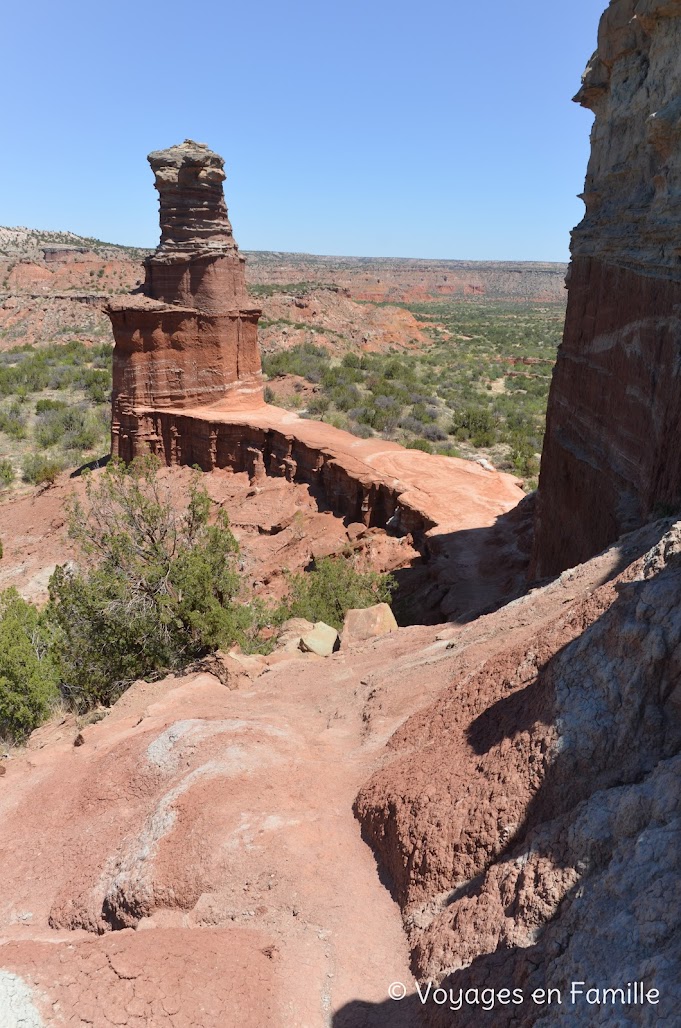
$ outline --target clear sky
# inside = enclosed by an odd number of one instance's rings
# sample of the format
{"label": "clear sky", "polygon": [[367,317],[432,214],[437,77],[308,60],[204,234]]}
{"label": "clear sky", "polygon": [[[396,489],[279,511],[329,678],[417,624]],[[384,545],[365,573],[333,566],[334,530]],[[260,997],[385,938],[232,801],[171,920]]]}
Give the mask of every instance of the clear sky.
{"label": "clear sky", "polygon": [[1,81],[3,100],[3,152],[0,159],[0,224],[72,231],[130,245],[153,246],[158,242],[157,203],[146,153],[191,138],[206,143],[225,157],[227,204],[240,248],[354,255],[478,259],[567,260],[570,228],[583,217],[581,200],[592,115],[570,102],[595,43],[598,20],[607,0],[485,0],[343,0],[200,0],[35,0],[31,4],[14,1],[4,7]]}

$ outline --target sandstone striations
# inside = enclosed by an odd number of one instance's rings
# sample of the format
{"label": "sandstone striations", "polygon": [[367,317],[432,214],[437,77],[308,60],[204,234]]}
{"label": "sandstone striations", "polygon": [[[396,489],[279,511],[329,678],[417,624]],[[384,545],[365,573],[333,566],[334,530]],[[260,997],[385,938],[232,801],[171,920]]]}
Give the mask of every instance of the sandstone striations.
{"label": "sandstone striations", "polygon": [[145,446],[146,439],[136,411],[143,407],[180,409],[197,404],[207,405],[222,401],[234,406],[262,403],[262,382],[257,337],[257,323],[260,312],[247,295],[244,274],[244,261],[234,240],[223,195],[223,160],[205,146],[189,141],[149,156],[160,199],[161,243],[145,263],[146,276],[141,295],[110,303],[108,310],[116,343],[114,353],[112,438],[113,452],[127,461]]}
{"label": "sandstone striations", "polygon": [[455,656],[450,684],[431,706],[413,715],[389,741],[394,759],[360,791],[355,810],[402,907],[416,973],[421,979],[443,979],[447,989],[519,987],[527,997],[523,1006],[496,1004],[487,1012],[474,1002],[455,1013],[430,1001],[423,1007],[426,1025],[593,1025],[594,1008],[583,1002],[568,1009],[527,1002],[533,989],[556,987],[565,997],[574,979],[610,988],[638,978],[660,991],[661,1004],[597,1021],[604,1024],[663,1024],[681,999],[676,971],[681,953],[680,833],[681,670],[681,524],[641,529],[602,556],[459,633],[449,644]]}
{"label": "sandstone striations", "polygon": [[326,424],[305,419],[263,402],[257,334],[258,309],[248,306],[243,267],[228,219],[222,191],[223,160],[203,145],[189,142],[149,155],[160,197],[161,243],[147,261],[143,293],[108,305],[115,338],[113,379],[112,452],[126,461],[150,451],[168,465],[197,465],[206,472],[221,469],[247,473],[257,487],[268,474],[308,486],[320,505],[368,528],[390,529],[395,536],[409,537],[432,563],[424,589],[432,595],[425,608],[430,618],[461,617],[491,606],[519,592],[530,552],[521,529],[530,510],[526,504],[512,530],[503,519],[524,497],[517,479],[471,462],[409,450],[385,440],[364,440]]}
{"label": "sandstone striations", "polygon": [[552,383],[541,469],[533,569],[536,576],[550,575],[584,560],[664,507],[674,509],[681,498],[681,463],[677,454],[681,423],[681,247],[681,67],[678,56],[681,45],[681,5],[675,0],[613,0],[601,19],[597,50],[588,65],[577,100],[596,114],[584,195],[586,215],[573,234],[566,327]]}

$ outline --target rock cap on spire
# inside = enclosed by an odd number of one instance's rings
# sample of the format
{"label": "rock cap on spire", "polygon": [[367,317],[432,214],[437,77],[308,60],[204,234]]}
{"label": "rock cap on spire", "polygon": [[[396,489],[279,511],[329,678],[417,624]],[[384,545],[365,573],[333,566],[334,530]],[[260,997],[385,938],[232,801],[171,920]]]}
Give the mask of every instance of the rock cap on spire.
{"label": "rock cap on spire", "polygon": [[154,259],[185,259],[190,256],[237,250],[228,216],[223,189],[225,177],[223,158],[204,144],[187,138],[183,143],[150,153],[147,157],[155,177],[155,185],[159,195],[161,238]]}

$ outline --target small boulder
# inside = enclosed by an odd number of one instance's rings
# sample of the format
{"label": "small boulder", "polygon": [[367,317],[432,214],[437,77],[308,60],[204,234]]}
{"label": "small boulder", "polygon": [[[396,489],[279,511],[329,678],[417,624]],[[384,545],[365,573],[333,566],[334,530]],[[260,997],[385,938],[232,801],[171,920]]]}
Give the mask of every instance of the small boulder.
{"label": "small boulder", "polygon": [[347,541],[336,536],[325,536],[315,540],[310,549],[311,556],[314,561],[319,561],[326,557],[330,557],[336,555],[343,549]]}
{"label": "small boulder", "polygon": [[277,640],[275,652],[279,652],[292,653],[300,651],[300,641],[302,637],[314,629],[314,624],[303,618],[292,618],[284,622]]}
{"label": "small boulder", "polygon": [[[237,660],[234,654],[217,650],[196,662],[189,670],[209,673],[213,675],[230,690],[235,690],[242,686],[248,687],[253,679],[265,668],[265,660],[259,661],[257,667],[249,668],[245,667],[241,660]],[[242,659],[246,655],[240,655]]]}
{"label": "small boulder", "polygon": [[306,619],[295,617],[289,619],[282,624],[281,629],[280,639],[286,636],[292,636],[296,634],[299,636],[308,632],[314,627],[313,623]]}
{"label": "small boulder", "polygon": [[363,536],[367,534],[367,528],[363,523],[353,522],[348,525],[346,530],[349,540],[354,542]]}
{"label": "small boulder", "polygon": [[318,622],[314,624],[312,631],[308,632],[300,638],[299,648],[304,652],[310,652],[324,657],[329,656],[338,648],[339,642],[339,635],[336,629],[322,622]]}
{"label": "small boulder", "polygon": [[231,648],[227,656],[236,663],[249,677],[254,678],[261,672],[266,663],[263,655],[257,654],[244,654],[238,649]]}
{"label": "small boulder", "polygon": [[390,606],[386,603],[380,603],[364,609],[351,609],[347,611],[344,623],[341,639],[341,644],[345,647],[373,639],[395,631],[398,627]]}

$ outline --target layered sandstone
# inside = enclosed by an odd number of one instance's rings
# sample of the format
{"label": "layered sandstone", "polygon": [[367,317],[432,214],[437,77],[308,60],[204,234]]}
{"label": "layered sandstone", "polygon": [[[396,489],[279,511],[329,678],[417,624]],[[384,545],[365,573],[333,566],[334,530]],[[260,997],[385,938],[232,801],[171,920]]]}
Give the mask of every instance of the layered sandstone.
{"label": "layered sandstone", "polygon": [[[643,528],[594,560],[451,637],[450,684],[432,704],[408,718],[388,743],[392,759],[362,788],[354,807],[402,910],[412,950],[412,964],[419,978],[442,981],[448,989],[519,988],[526,998],[523,1005],[496,1003],[487,1011],[473,1001],[454,1015],[431,1001],[422,1008],[426,1024],[467,1026],[592,1025],[595,1012],[608,1024],[662,1024],[680,1001],[676,968],[681,954],[681,865],[679,861],[681,746],[681,613],[681,522]],[[584,1002],[568,1008],[528,1001],[533,989],[557,988],[565,998],[574,979],[613,988],[636,978],[659,990],[661,1005],[626,1010],[626,1022]]]}
{"label": "layered sandstone", "polygon": [[576,100],[596,113],[585,191],[586,216],[573,233],[567,320],[551,389],[541,469],[533,570],[537,576],[550,575],[589,557],[657,511],[676,508],[681,498],[681,463],[678,458],[678,440],[681,427],[681,244],[681,63],[681,4],[675,0],[613,0],[600,22],[598,49],[590,61]]}
{"label": "layered sandstone", "polygon": [[137,409],[142,406],[179,409],[198,404],[207,405],[221,401],[232,406],[262,402],[262,381],[257,340],[257,324],[260,312],[247,295],[242,257],[233,236],[223,194],[224,160],[205,146],[187,139],[183,144],[148,155],[160,201],[161,240],[158,248],[145,262],[146,275],[141,295],[113,301],[108,308],[114,333],[112,445],[114,454],[129,460],[141,444]]}
{"label": "layered sandstone", "polygon": [[467,617],[517,594],[523,586],[529,551],[523,530],[529,518],[527,505],[510,526],[505,517],[525,496],[517,479],[467,461],[420,453],[383,440],[366,440],[264,403],[256,331],[260,310],[248,305],[242,259],[234,241],[222,192],[223,160],[204,146],[187,140],[183,145],[149,155],[160,197],[161,243],[147,261],[143,293],[108,305],[115,335],[112,426],[113,454],[127,461],[151,452],[167,465],[197,465],[206,472],[222,469],[248,473],[256,487],[267,474],[308,486],[319,505],[367,528],[389,529],[393,536],[408,537],[431,564],[423,580],[410,594],[429,597],[417,614],[405,611],[403,620]]}
{"label": "layered sandstone", "polygon": [[217,406],[180,410],[136,409],[138,431],[131,457],[152,452],[168,465],[197,465],[206,472],[221,469],[247,473],[258,487],[268,475],[307,485],[320,506],[368,528],[387,529],[394,535],[410,538],[428,562],[424,585],[431,594],[424,608],[404,616],[406,621],[419,620],[422,616],[455,619],[492,607],[523,589],[529,555],[527,532],[531,511],[517,479],[508,474],[484,469],[477,462],[421,453],[381,439],[364,440],[329,425],[309,420],[264,403],[258,409],[224,410]]}

